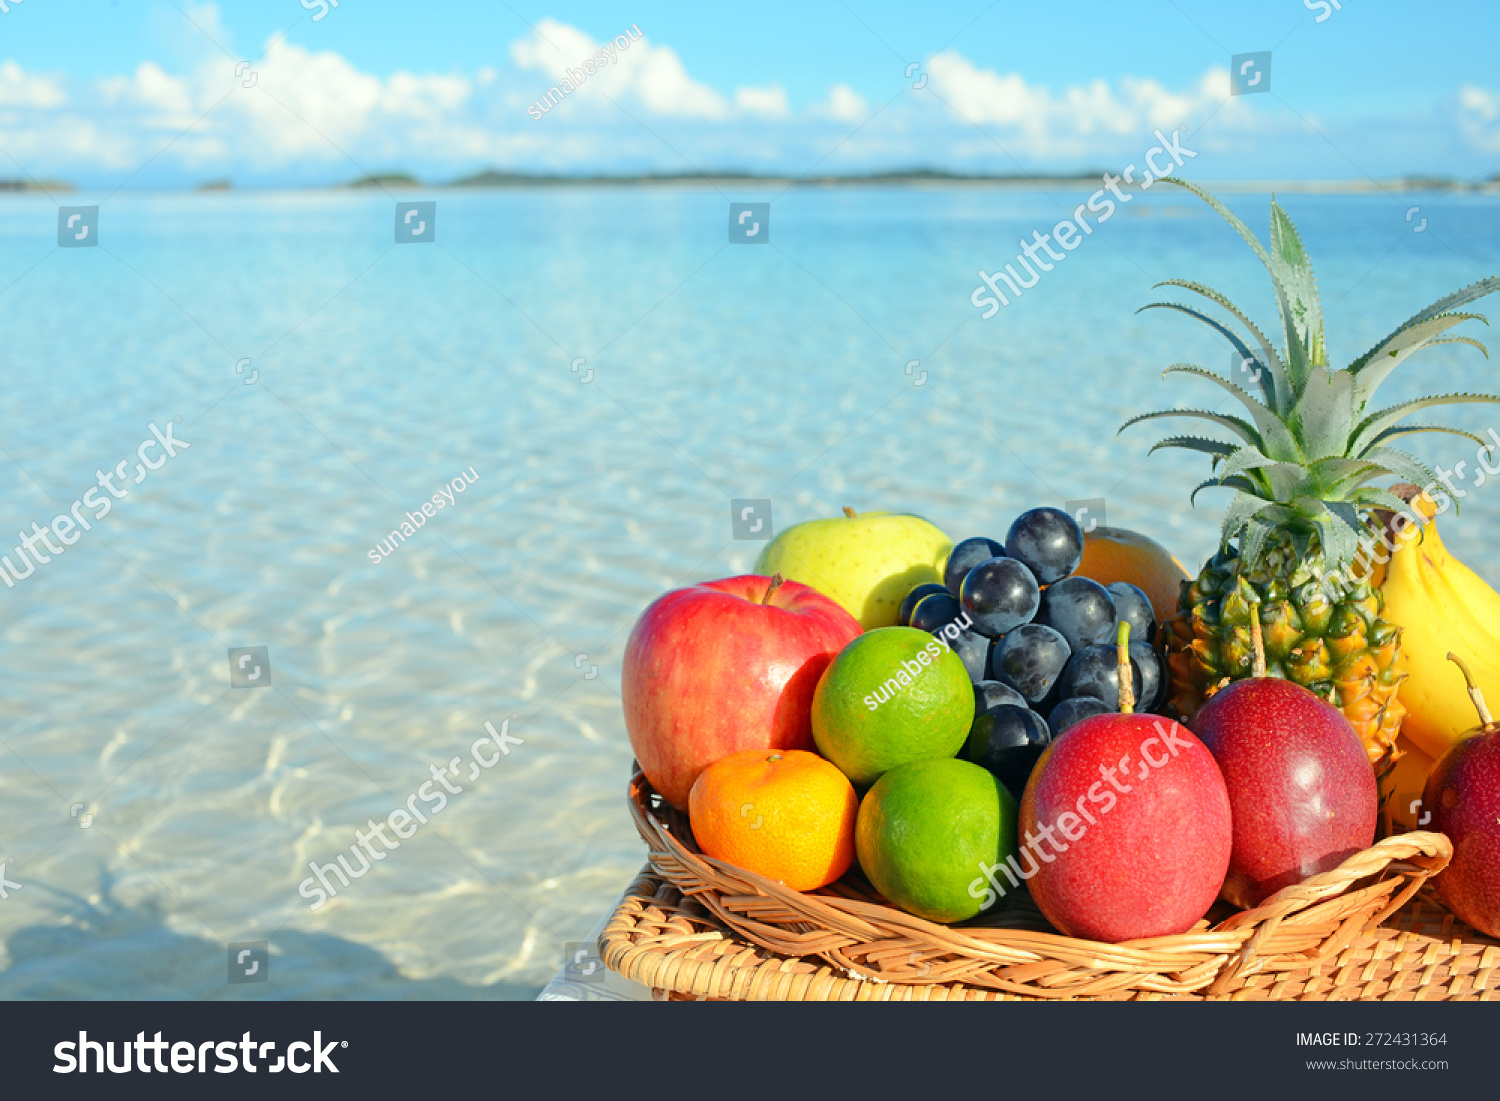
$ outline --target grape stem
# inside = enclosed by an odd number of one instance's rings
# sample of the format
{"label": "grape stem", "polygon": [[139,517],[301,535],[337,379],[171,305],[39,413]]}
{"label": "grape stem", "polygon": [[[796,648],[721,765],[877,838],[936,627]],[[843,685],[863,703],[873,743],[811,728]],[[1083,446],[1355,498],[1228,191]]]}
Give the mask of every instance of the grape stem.
{"label": "grape stem", "polygon": [[1457,664],[1465,680],[1468,693],[1476,708],[1484,728],[1488,730],[1494,726],[1494,722],[1485,702],[1482,692],[1476,685],[1469,667],[1464,660],[1449,651],[1447,658]]}
{"label": "grape stem", "polygon": [[1117,674],[1119,685],[1119,713],[1129,715],[1134,712],[1135,702],[1133,687],[1133,672],[1129,655],[1129,623],[1122,619],[1118,626],[1117,635]]}

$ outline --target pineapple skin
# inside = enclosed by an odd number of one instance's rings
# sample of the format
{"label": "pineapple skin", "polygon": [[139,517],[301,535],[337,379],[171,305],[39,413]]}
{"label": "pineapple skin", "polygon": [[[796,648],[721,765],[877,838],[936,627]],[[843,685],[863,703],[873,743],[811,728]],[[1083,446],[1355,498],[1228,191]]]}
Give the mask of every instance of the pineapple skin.
{"label": "pineapple skin", "polygon": [[1178,614],[1169,621],[1165,632],[1169,683],[1168,708],[1184,723],[1222,686],[1251,676],[1250,604],[1241,587],[1242,579],[1258,595],[1268,675],[1289,679],[1337,705],[1360,737],[1373,764],[1388,762],[1406,710],[1396,695],[1403,676],[1395,671],[1401,629],[1381,617],[1383,597],[1366,579],[1349,585],[1320,584],[1322,557],[1315,553],[1299,561],[1286,544],[1269,552],[1254,569],[1245,572],[1233,546],[1211,558],[1193,582],[1183,582]]}

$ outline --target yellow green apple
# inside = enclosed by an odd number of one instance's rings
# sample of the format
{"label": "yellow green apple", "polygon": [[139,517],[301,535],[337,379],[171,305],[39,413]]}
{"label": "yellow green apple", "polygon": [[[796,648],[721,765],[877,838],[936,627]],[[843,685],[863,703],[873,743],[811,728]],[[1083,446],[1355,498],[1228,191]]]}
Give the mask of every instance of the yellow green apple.
{"label": "yellow green apple", "polygon": [[879,511],[859,514],[847,507],[843,517],[808,521],[787,528],[766,545],[756,562],[753,572],[764,577],[780,572],[784,577],[810,586],[841,605],[857,619],[864,630],[896,625],[901,601],[917,585],[929,582],[942,583],[944,567],[954,544],[944,532],[920,516]]}

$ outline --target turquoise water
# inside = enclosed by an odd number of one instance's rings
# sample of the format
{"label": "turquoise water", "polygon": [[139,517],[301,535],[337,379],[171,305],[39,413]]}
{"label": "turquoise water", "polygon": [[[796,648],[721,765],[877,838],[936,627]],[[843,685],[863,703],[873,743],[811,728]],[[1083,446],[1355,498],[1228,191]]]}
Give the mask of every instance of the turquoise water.
{"label": "turquoise water", "polygon": [[[1219,515],[1209,492],[1190,510],[1185,495],[1207,473],[1193,455],[1147,454],[1150,427],[1114,436],[1125,415],[1178,403],[1222,408],[1217,390],[1158,373],[1179,359],[1226,370],[1230,353],[1192,321],[1160,311],[1134,315],[1162,277],[1202,278],[1268,323],[1274,313],[1260,266],[1228,227],[1185,195],[1141,195],[996,317],[983,321],[969,300],[979,271],[1014,261],[1018,238],[1049,229],[1093,190],[615,188],[487,192],[68,195],[68,205],[102,202],[97,248],[57,249],[55,205],[29,196],[0,200],[0,553],[16,554],[9,533],[52,522],[127,456],[125,496],[32,575],[0,591],[0,858],[13,888],[0,904],[0,997],[532,997],[613,900],[644,859],[623,805],[630,758],[617,701],[620,654],[634,616],[666,587],[747,570],[761,544],[731,538],[729,499],[771,498],[776,527],[850,507],[920,511],[956,536],[1002,533],[1016,511],[1038,504],[1104,497],[1110,523],[1149,531],[1190,563],[1211,552]],[[1342,364],[1437,296],[1500,269],[1500,202],[1493,196],[1284,195],[1317,264],[1334,358]],[[1389,384],[1390,398],[1499,387],[1483,356],[1457,345],[1423,353]],[[1478,488],[1444,530],[1453,551],[1499,582],[1500,493]],[[407,806],[427,814],[396,847],[362,861],[354,832]],[[769,246],[726,244],[728,201],[772,201]],[[436,243],[392,244],[395,199],[436,199]],[[269,983],[226,986],[227,944],[269,942]],[[133,484],[137,452],[156,425],[190,445]],[[229,649],[266,647],[267,687],[231,687]],[[309,861],[327,868],[341,855],[356,876],[316,908]],[[1475,451],[1464,440],[1424,436],[1413,449],[1449,466]],[[1266,194],[1226,197],[1257,229],[1265,224]],[[416,793],[456,756],[445,806]],[[1481,406],[1446,418],[1479,432],[1500,419]]]}

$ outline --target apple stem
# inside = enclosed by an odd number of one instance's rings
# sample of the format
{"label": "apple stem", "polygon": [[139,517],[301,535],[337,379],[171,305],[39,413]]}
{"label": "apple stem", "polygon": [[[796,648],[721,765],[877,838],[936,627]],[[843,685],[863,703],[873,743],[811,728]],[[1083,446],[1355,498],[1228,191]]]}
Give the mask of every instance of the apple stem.
{"label": "apple stem", "polygon": [[760,602],[761,605],[767,605],[773,594],[784,584],[785,578],[780,572],[776,572],[771,578],[767,589]]}
{"label": "apple stem", "polygon": [[1130,624],[1123,620],[1118,624],[1117,637],[1117,664],[1119,687],[1119,713],[1129,715],[1134,712],[1135,702],[1133,687],[1133,672],[1129,655],[1129,634]]}
{"label": "apple stem", "polygon": [[1476,686],[1471,672],[1464,660],[1449,651],[1447,658],[1457,664],[1460,669],[1465,680],[1468,693],[1475,706],[1483,725],[1487,729],[1494,725],[1492,717],[1487,707],[1481,690]]}
{"label": "apple stem", "polygon": [[843,506],[842,510],[846,517],[852,519],[856,518],[857,515],[856,510],[849,506]]}

